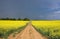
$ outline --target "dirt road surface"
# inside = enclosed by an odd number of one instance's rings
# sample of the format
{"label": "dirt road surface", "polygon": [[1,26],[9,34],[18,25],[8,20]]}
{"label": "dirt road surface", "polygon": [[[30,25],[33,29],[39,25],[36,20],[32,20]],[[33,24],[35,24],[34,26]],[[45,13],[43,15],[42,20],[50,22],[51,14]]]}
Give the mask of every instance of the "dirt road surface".
{"label": "dirt road surface", "polygon": [[30,21],[24,30],[23,30],[14,37],[11,35],[7,38],[10,39],[48,39],[48,38],[44,36],[35,30],[35,29],[32,25]]}

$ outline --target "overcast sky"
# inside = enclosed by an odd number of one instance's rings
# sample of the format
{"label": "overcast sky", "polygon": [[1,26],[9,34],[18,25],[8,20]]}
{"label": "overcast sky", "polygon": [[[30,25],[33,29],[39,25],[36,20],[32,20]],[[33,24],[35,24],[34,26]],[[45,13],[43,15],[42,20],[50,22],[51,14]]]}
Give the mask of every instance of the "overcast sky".
{"label": "overcast sky", "polygon": [[60,19],[60,0],[0,0],[0,18],[10,17],[11,18],[24,18],[27,17],[25,18],[36,19]]}

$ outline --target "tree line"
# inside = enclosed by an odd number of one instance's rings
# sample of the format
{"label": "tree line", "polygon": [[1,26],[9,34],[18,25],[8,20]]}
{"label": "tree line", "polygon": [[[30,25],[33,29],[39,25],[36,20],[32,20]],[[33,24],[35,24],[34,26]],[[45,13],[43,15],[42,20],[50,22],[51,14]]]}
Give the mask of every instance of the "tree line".
{"label": "tree line", "polygon": [[31,19],[27,18],[23,18],[25,19],[17,18],[10,18],[6,17],[8,18],[0,18],[0,20],[24,20],[25,21],[26,20],[27,21]]}

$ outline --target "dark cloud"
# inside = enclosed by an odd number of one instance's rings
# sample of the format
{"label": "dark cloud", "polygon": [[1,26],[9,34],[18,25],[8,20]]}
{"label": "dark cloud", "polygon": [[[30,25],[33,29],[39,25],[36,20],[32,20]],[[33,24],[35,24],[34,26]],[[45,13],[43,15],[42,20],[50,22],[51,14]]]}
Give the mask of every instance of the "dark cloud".
{"label": "dark cloud", "polygon": [[[4,17],[8,17],[21,18],[25,18],[26,17],[31,19],[60,19],[59,16],[60,18],[60,16],[56,15],[57,16],[52,16],[52,14],[55,15],[54,13],[56,12],[57,13],[56,11],[60,11],[60,0],[0,0],[0,18]],[[60,14],[59,13],[59,15],[60,15]],[[54,18],[51,18],[52,17]],[[58,17],[59,18],[57,18],[57,17]]]}

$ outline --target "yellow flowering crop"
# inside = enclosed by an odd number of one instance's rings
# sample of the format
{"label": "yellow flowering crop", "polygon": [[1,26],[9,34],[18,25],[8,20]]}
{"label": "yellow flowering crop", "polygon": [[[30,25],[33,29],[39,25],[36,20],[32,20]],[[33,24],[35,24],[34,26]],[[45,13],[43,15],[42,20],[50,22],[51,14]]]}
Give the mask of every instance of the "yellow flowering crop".
{"label": "yellow flowering crop", "polygon": [[[48,32],[48,28],[50,32],[50,33],[52,36],[59,35],[60,35],[60,20],[55,20],[57,21],[32,21],[32,23],[36,28],[41,29],[42,29],[43,32]],[[55,31],[57,32],[54,32]]]}
{"label": "yellow flowering crop", "polygon": [[11,28],[16,28],[26,25],[27,22],[28,24],[28,21],[14,21],[4,20],[0,20],[0,28],[5,28],[5,29],[9,28],[13,27]]}
{"label": "yellow flowering crop", "polygon": [[58,21],[32,21],[32,24],[35,26],[42,27],[46,27],[44,26],[48,27],[52,27],[59,26],[60,28],[60,21],[56,20]]}

